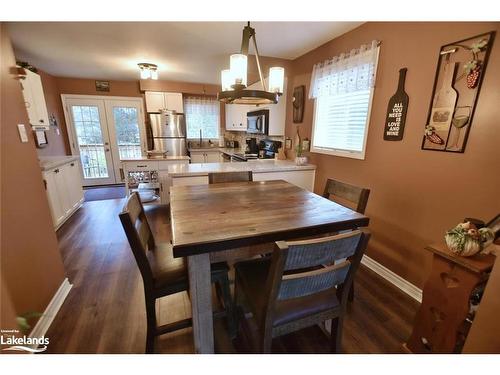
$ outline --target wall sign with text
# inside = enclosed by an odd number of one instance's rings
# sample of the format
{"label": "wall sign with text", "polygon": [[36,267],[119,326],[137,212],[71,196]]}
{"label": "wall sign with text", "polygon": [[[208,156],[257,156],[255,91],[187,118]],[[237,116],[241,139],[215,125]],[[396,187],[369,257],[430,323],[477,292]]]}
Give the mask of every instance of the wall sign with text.
{"label": "wall sign with text", "polygon": [[389,101],[386,120],[384,130],[384,140],[393,141],[398,141],[402,140],[403,136],[409,100],[408,96],[404,89],[407,68],[403,68],[399,70],[399,77],[398,88],[395,94],[391,97]]}

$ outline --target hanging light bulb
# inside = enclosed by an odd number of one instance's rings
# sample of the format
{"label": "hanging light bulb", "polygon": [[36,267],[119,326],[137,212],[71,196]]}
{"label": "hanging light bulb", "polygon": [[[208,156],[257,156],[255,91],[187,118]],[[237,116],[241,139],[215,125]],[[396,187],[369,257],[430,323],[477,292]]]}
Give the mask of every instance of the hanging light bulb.
{"label": "hanging light bulb", "polygon": [[140,78],[142,79],[146,79],[150,78],[150,73],[149,69],[143,66],[140,66]]}
{"label": "hanging light bulb", "polygon": [[230,69],[226,69],[221,71],[221,77],[222,91],[232,90],[231,86],[234,82],[234,80],[232,78],[231,72]]}
{"label": "hanging light bulb", "polygon": [[150,71],[150,73],[151,79],[156,80],[158,79],[158,72],[157,68],[152,68]]}
{"label": "hanging light bulb", "polygon": [[245,88],[247,85],[247,56],[243,54],[234,54],[230,56],[230,70],[233,81],[233,84],[238,85],[243,85]]}
{"label": "hanging light bulb", "polygon": [[284,81],[284,68],[280,67],[271,67],[269,70],[269,90],[270,92],[279,93],[283,93]]}

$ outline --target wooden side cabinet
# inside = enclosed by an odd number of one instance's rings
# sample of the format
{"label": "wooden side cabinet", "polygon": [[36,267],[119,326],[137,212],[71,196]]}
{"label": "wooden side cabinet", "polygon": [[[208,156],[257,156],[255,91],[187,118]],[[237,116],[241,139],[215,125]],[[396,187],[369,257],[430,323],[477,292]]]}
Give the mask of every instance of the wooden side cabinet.
{"label": "wooden side cabinet", "polygon": [[448,249],[445,243],[435,245],[427,246],[425,249],[433,253],[432,271],[424,287],[422,303],[416,317],[412,333],[405,346],[408,351],[414,353],[455,353],[459,352],[463,326],[470,308],[470,296],[475,287],[486,281],[495,261],[495,255],[477,255],[470,257],[457,256]]}

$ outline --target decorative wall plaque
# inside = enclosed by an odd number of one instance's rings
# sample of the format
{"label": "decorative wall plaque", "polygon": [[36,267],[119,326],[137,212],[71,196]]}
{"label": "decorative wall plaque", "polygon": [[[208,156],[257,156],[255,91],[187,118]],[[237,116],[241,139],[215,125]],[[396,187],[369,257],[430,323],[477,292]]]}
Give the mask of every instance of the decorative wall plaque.
{"label": "decorative wall plaque", "polygon": [[495,35],[494,31],[442,46],[440,52],[436,73],[433,91],[422,143],[422,149],[429,150],[464,153],[465,148],[482,82]]}
{"label": "decorative wall plaque", "polygon": [[388,106],[387,114],[384,131],[384,140],[393,141],[398,141],[402,140],[403,136],[409,100],[408,96],[404,89],[407,68],[403,68],[399,70],[399,78],[398,87],[396,93],[390,98]]}
{"label": "decorative wall plaque", "polygon": [[304,107],[305,86],[302,85],[294,88],[292,102],[293,100],[293,123],[300,123],[303,121]]}

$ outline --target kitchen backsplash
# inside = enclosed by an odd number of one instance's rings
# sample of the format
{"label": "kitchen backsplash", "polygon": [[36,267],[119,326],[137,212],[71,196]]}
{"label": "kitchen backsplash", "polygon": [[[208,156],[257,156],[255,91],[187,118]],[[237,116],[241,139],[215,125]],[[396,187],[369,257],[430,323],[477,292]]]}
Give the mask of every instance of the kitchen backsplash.
{"label": "kitchen backsplash", "polygon": [[283,136],[272,136],[253,134],[248,134],[245,132],[237,132],[224,130],[224,138],[228,140],[235,140],[239,142],[240,147],[244,148],[246,144],[245,142],[247,138],[256,138],[258,144],[259,140],[267,139],[277,141],[281,141],[284,147],[284,143],[285,137]]}

